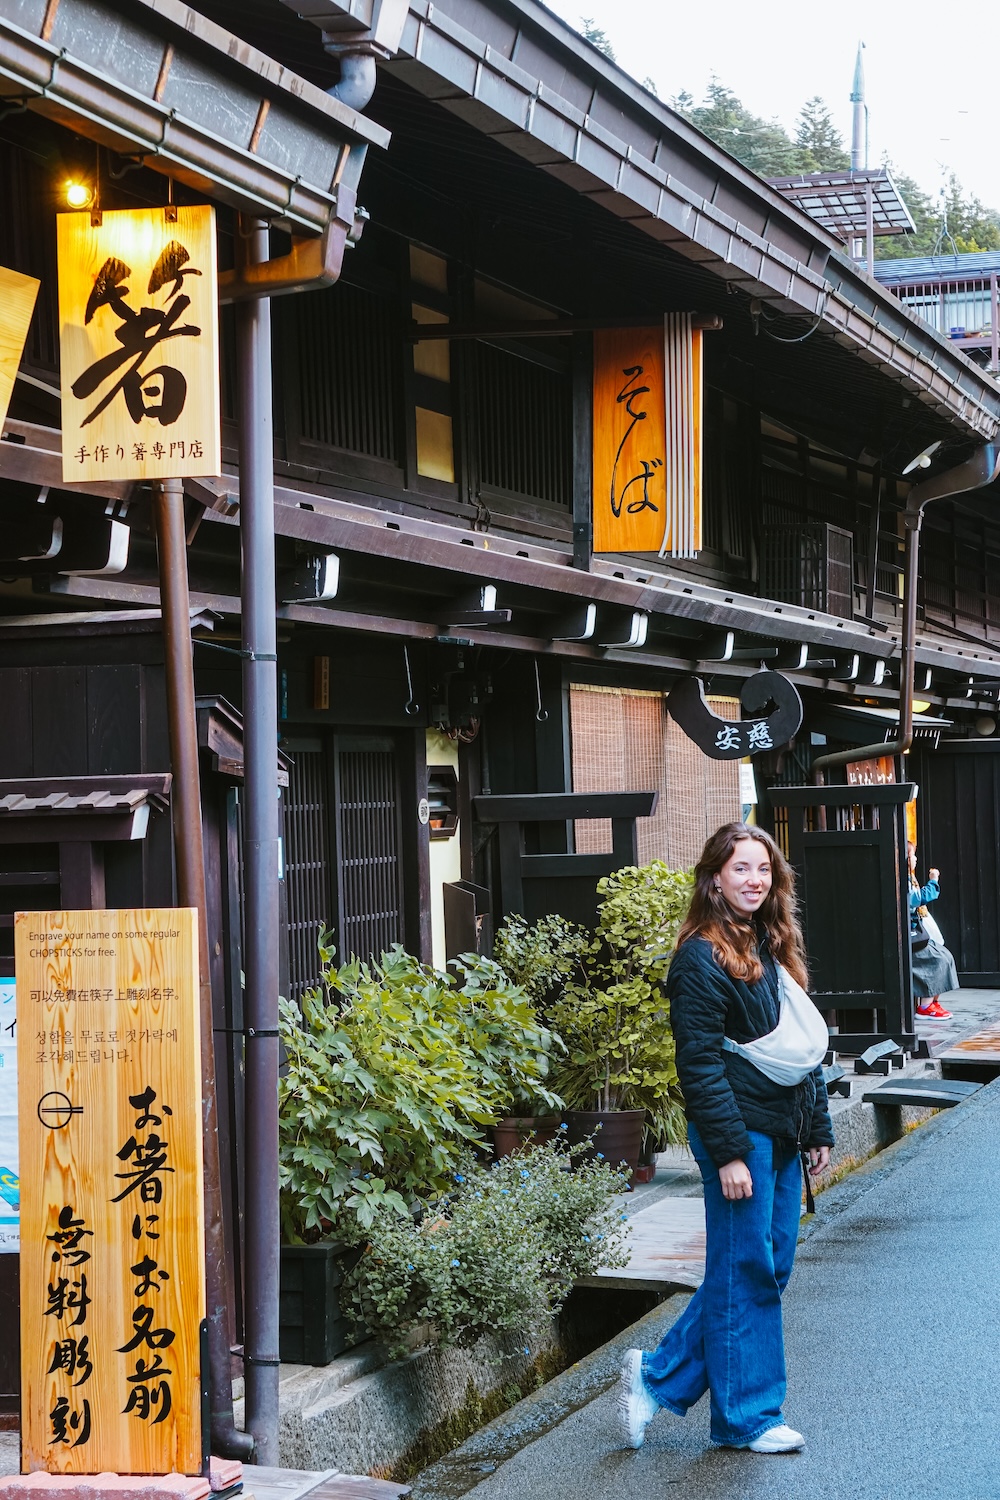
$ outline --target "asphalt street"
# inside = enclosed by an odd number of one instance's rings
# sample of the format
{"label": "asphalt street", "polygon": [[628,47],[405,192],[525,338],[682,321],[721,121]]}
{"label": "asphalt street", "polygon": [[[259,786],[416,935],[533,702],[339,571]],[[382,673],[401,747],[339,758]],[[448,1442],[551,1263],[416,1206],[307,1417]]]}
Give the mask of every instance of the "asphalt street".
{"label": "asphalt street", "polygon": [[808,1438],[803,1454],[773,1457],[715,1448],[709,1444],[707,1397],[683,1419],[663,1411],[652,1423],[641,1451],[622,1450],[615,1426],[613,1376],[623,1349],[633,1342],[651,1348],[685,1303],[675,1297],[624,1336],[470,1439],[461,1449],[414,1481],[414,1500],[646,1500],[666,1496],[695,1500],[790,1500],[998,1500],[1000,1486],[1000,1079],[956,1109],[943,1113],[819,1198],[816,1218],[806,1225],[784,1306],[789,1388],[785,1418]]}

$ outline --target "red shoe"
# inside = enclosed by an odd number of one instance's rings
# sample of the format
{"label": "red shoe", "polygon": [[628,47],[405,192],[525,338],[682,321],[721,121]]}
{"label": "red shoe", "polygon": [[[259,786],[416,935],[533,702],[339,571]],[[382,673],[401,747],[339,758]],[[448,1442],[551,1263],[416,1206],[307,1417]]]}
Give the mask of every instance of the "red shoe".
{"label": "red shoe", "polygon": [[932,999],[916,1006],[914,1011],[918,1015],[938,1019],[950,1019],[953,1014],[941,1006],[937,996]]}

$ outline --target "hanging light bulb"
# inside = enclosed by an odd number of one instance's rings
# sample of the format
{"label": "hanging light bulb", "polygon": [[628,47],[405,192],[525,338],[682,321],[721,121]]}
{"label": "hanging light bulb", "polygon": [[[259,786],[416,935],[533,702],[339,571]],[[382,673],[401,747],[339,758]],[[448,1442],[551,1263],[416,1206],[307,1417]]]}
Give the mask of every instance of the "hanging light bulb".
{"label": "hanging light bulb", "polygon": [[94,200],[94,191],[92,186],[84,181],[77,179],[71,179],[65,183],[64,193],[67,204],[73,209],[84,209],[90,206]]}

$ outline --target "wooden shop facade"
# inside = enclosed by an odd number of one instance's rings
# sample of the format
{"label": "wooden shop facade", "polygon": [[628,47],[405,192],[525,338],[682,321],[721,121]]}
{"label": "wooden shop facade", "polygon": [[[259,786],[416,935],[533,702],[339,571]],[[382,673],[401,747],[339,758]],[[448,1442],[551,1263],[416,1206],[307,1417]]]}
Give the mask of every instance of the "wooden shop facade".
{"label": "wooden shop facade", "polygon": [[[211,202],[217,211],[221,314],[222,475],[184,479],[211,967],[236,1345],[240,1343],[240,1212],[242,1172],[243,727],[241,613],[240,353],[232,302],[247,290],[241,214],[268,222],[270,257],[307,268],[271,285],[273,431],[282,994],[297,996],[314,980],[319,927],[330,927],[339,952],[367,957],[398,943],[435,964],[489,938],[506,909],[582,909],[581,885],[630,856],[688,867],[716,824],[751,812],[782,831],[781,786],[809,783],[817,755],[898,738],[904,521],[911,460],[936,444],[931,470],[965,462],[998,436],[1000,387],[860,270],[837,240],[643,89],[534,0],[317,0],[308,20],[299,1],[0,0],[0,266],[39,279],[37,304],[0,444],[0,550],[0,954],[12,964],[12,912],[62,907],[171,906],[175,887],[163,632],[150,493],[141,483],[63,480],[55,223],[69,181],[90,183],[103,210]],[[949,872],[941,915],[967,982],[1000,984],[1000,713],[1000,524],[994,483],[927,510],[919,566],[915,740],[905,767],[876,754],[828,779],[917,781],[921,857]],[[595,369],[609,330],[646,336],[676,316],[699,336],[697,546],[594,549]],[[741,687],[761,667],[780,670],[802,697],[805,719],[792,745],[743,762],[706,757],[664,710],[671,686],[695,673],[720,720],[739,720]],[[13,1391],[17,1363],[0,1348],[0,1388]],[[342,262],[333,285],[320,282],[338,236]],[[660,793],[647,817],[629,793]]]}

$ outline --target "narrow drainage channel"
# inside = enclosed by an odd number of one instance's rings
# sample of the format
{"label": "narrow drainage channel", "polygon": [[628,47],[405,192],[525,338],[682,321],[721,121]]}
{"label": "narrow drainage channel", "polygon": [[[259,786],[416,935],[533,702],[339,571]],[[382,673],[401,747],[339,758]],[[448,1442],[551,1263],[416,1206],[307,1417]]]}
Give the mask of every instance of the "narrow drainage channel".
{"label": "narrow drainage channel", "polygon": [[[485,1425],[601,1349],[614,1347],[624,1334],[673,1295],[675,1289],[667,1286],[660,1292],[584,1286],[574,1288],[557,1319],[555,1341],[516,1379],[483,1396],[470,1382],[465,1401],[443,1421],[425,1430],[383,1477],[404,1483],[451,1453]],[[454,1490],[459,1495],[492,1469],[473,1467],[471,1481]],[[553,1424],[568,1414],[561,1403],[553,1414]],[[594,1391],[588,1390],[578,1405],[592,1398]]]}

